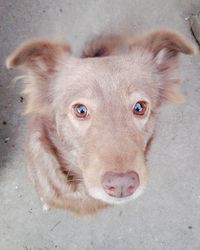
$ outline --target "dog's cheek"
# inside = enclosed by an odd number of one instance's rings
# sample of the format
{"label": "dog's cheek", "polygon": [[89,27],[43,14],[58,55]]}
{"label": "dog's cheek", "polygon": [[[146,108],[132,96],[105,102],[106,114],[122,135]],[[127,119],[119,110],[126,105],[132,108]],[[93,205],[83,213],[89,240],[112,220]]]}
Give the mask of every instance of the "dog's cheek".
{"label": "dog's cheek", "polygon": [[[143,130],[142,135],[143,146],[144,154],[144,158],[146,159],[147,152],[148,152],[147,148],[150,149],[150,147],[152,144],[153,138],[154,138],[156,122],[156,115],[154,114],[155,115],[150,115],[149,119],[146,125]],[[151,140],[151,144],[150,142]]]}
{"label": "dog's cheek", "polygon": [[139,118],[135,117],[134,119],[134,123],[136,126],[138,133],[139,136],[141,140],[143,145],[147,145],[146,144],[148,140],[151,136],[154,130],[156,118],[154,114],[150,113],[147,117],[143,118]]}
{"label": "dog's cheek", "polygon": [[139,118],[135,117],[134,120],[134,122],[136,126],[138,131],[141,132],[144,130],[145,130],[146,124],[147,126],[148,118],[148,117],[143,118]]}
{"label": "dog's cheek", "polygon": [[72,128],[73,128],[74,132],[74,134],[76,134],[82,137],[84,137],[89,129],[91,125],[91,121],[92,120],[88,119],[83,120],[75,118],[75,116],[73,114],[69,113],[68,112],[67,119],[70,123]]}
{"label": "dog's cheek", "polygon": [[90,190],[97,189],[102,190],[102,187],[100,179],[101,179],[100,177],[101,175],[99,171],[98,172],[94,165],[93,167],[87,166],[89,167],[86,167],[82,168],[83,177],[84,183],[86,187],[88,192],[90,192]]}

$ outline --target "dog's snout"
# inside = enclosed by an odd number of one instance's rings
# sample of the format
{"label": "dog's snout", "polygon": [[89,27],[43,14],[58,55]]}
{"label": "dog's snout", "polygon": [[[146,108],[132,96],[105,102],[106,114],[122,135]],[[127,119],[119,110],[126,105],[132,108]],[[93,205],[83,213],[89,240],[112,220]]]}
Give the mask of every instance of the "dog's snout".
{"label": "dog's snout", "polygon": [[135,192],[139,185],[139,177],[137,173],[133,171],[128,171],[130,172],[122,173],[110,172],[106,172],[102,177],[102,185],[104,189],[107,194],[113,197],[121,198],[130,196],[131,195]]}

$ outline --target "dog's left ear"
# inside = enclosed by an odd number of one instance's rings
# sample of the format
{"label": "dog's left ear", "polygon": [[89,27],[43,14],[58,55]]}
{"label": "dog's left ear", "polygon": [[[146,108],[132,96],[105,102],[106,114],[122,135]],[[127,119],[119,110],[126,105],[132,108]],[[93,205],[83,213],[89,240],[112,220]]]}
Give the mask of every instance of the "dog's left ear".
{"label": "dog's left ear", "polygon": [[178,55],[181,53],[189,55],[196,53],[196,48],[191,43],[187,41],[179,34],[173,31],[169,30],[161,29],[162,30],[157,30],[138,37],[134,38],[129,41],[129,45],[130,49],[139,48],[146,51],[152,55],[151,64],[154,64],[158,73],[164,78],[163,83],[160,87],[161,97],[161,101],[168,101],[178,103],[183,101],[184,97],[179,92],[176,87],[177,80],[171,79],[171,73],[177,68],[178,64]]}
{"label": "dog's left ear", "polygon": [[189,42],[184,39],[181,35],[176,32],[170,30],[166,30],[162,29],[164,30],[157,30],[146,34],[146,35],[138,37],[129,43],[131,49],[132,48],[137,47],[141,47],[153,54],[152,55],[153,59],[157,66],[160,71],[164,71],[169,69],[175,65],[171,63],[177,61],[177,57],[179,53],[187,54],[188,55],[193,54],[196,52],[196,48]]}

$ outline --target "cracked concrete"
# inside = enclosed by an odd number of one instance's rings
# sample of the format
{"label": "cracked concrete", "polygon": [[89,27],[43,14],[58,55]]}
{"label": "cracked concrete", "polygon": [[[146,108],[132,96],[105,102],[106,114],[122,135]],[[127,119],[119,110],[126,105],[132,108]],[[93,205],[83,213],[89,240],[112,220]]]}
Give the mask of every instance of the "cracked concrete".
{"label": "cracked concrete", "polygon": [[44,213],[39,200],[27,176],[24,153],[26,128],[26,121],[22,114],[24,106],[24,101],[20,93],[22,85],[10,83],[17,73],[5,70],[4,61],[9,52],[17,45],[26,39],[33,38],[51,37],[62,38],[68,41],[76,54],[80,53],[81,48],[88,37],[98,34],[104,31],[133,31],[146,30],[159,26],[173,28],[182,33],[189,39],[195,42],[190,31],[189,24],[184,17],[197,13],[200,8],[200,0],[171,0],[167,1],[159,0],[110,0],[78,0],[74,1],[66,0],[37,0],[33,1],[17,0],[0,0],[0,143],[0,250],[11,250],[63,249],[72,250],[76,249],[87,250],[93,249],[118,250],[165,250],[200,250],[200,142],[199,138],[200,132],[200,56],[191,57],[181,56],[182,66],[180,73],[183,79],[182,89],[187,97],[187,102],[180,106],[165,106],[160,111],[160,118],[157,129],[157,135],[149,157],[150,178],[148,188],[142,197],[134,202],[103,211],[94,217],[79,218],[65,211],[53,210]]}

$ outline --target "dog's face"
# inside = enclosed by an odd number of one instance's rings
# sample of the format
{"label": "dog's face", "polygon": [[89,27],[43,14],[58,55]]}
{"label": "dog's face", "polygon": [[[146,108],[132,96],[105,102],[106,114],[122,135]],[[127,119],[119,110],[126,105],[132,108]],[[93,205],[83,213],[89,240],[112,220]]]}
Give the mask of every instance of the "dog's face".
{"label": "dog's face", "polygon": [[90,195],[108,202],[121,202],[137,196],[143,189],[146,184],[147,176],[147,170],[145,164],[145,152],[146,146],[153,133],[155,111],[157,102],[154,97],[158,95],[157,90],[152,91],[152,84],[158,81],[157,77],[151,74],[151,66],[146,68],[142,67],[143,63],[139,62],[140,57],[134,59],[131,55],[116,57],[95,58],[82,60],[73,59],[63,64],[62,74],[59,73],[53,87],[54,99],[53,104],[56,115],[57,128],[61,137],[71,144],[73,161],[82,171],[84,182]]}
{"label": "dog's face", "polygon": [[65,152],[70,165],[81,172],[84,183],[89,194],[93,197],[109,203],[119,203],[130,200],[138,196],[146,186],[147,178],[147,168],[145,162],[147,149],[154,132],[156,112],[158,107],[165,101],[179,102],[182,97],[174,87],[178,81],[172,77],[172,73],[176,66],[178,52],[192,54],[194,49],[177,34],[167,31],[158,31],[136,39],[130,42],[130,52],[124,55],[95,58],[78,59],[71,56],[67,45],[60,43],[54,43],[46,41],[40,42],[34,42],[21,46],[8,60],[8,66],[12,67],[19,66],[28,70],[30,84],[26,87],[26,91],[29,96],[27,111],[50,117],[55,124],[57,135],[70,150]]}

